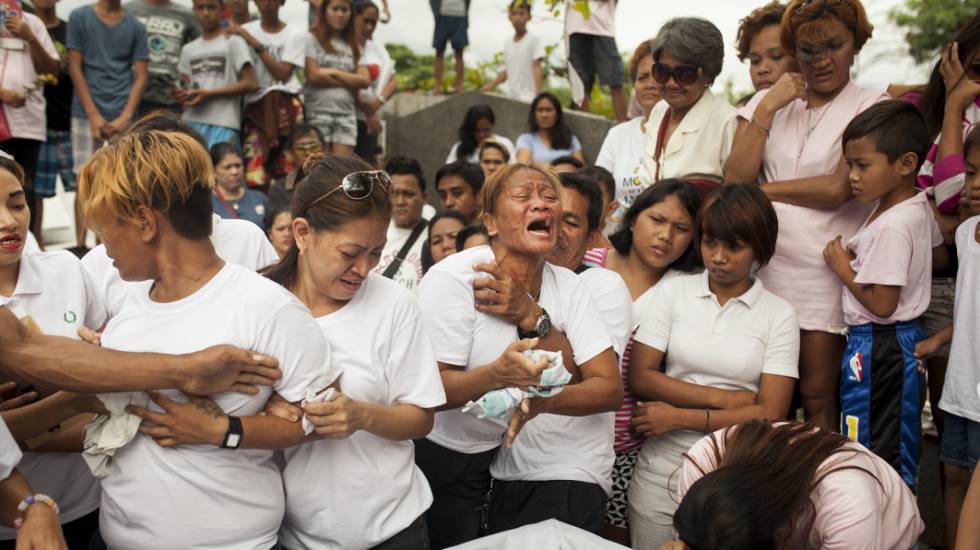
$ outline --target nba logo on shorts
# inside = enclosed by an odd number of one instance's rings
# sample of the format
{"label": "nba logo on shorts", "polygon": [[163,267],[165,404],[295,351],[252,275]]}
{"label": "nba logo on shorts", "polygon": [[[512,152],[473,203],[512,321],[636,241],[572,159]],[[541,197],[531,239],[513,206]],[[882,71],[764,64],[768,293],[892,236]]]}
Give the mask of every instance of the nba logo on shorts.
{"label": "nba logo on shorts", "polygon": [[863,355],[861,352],[857,352],[849,359],[849,366],[851,373],[849,376],[849,380],[859,382],[863,381]]}

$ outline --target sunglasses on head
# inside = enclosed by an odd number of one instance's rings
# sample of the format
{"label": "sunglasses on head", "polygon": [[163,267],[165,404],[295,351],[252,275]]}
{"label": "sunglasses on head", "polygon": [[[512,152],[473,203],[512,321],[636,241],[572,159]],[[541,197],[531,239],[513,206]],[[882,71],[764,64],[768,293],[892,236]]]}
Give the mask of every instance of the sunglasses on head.
{"label": "sunglasses on head", "polygon": [[660,84],[666,84],[672,77],[676,84],[682,86],[686,86],[696,83],[700,75],[700,71],[699,67],[693,65],[685,64],[678,65],[672,68],[664,63],[659,62],[655,62],[653,66],[652,73],[654,80]]}
{"label": "sunglasses on head", "polygon": [[392,183],[390,177],[385,171],[379,170],[373,171],[364,171],[354,172],[345,176],[339,185],[318,198],[309,204],[304,211],[308,210],[337,191],[342,190],[347,197],[352,200],[362,200],[368,198],[373,192],[374,186],[376,182],[381,185],[386,192],[390,193]]}
{"label": "sunglasses on head", "polygon": [[[803,0],[796,8],[794,11],[794,16],[798,15],[805,10],[810,9],[828,8],[829,7],[842,5],[847,2],[844,0]],[[816,16],[822,15],[822,10],[815,12]]]}

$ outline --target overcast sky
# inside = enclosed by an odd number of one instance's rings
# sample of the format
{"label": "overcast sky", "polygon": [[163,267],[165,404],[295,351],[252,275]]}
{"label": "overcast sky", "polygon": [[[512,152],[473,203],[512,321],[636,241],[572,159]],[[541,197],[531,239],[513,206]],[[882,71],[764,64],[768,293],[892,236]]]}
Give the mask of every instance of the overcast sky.
{"label": "overcast sky", "polygon": [[[663,22],[676,16],[699,16],[707,18],[719,27],[728,46],[723,70],[717,82],[724,82],[731,76],[737,91],[751,89],[747,68],[736,59],[734,44],[739,19],[768,0],[619,0],[616,22],[617,42],[620,51],[632,51],[640,41],[652,37]],[[928,74],[927,68],[914,65],[905,52],[905,44],[901,33],[886,19],[889,11],[903,0],[866,0],[865,5],[875,29],[874,35],[857,60],[856,80],[861,84],[882,87],[892,82],[923,82]],[[418,52],[428,53],[431,48],[433,18],[427,0],[389,0],[393,21],[379,27],[375,37],[386,43],[404,43]],[[466,53],[467,62],[490,59],[496,51],[501,51],[503,41],[514,32],[506,17],[507,0],[472,0],[469,35],[471,44]],[[530,29],[543,37],[546,44],[557,43],[561,38],[562,24],[547,13],[543,0],[536,0]],[[305,25],[308,3],[303,0],[286,0],[282,17],[289,22]],[[90,2],[82,0],[62,0],[58,6],[59,14],[66,19],[71,9]],[[180,3],[190,6],[190,0],[176,0]]]}

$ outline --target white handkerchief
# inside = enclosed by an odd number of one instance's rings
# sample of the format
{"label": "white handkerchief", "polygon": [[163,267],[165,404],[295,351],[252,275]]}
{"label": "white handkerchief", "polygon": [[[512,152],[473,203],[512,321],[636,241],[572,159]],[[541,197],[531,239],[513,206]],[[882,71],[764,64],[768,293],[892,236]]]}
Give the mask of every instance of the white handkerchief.
{"label": "white handkerchief", "polygon": [[[328,388],[316,394],[313,390],[307,390],[306,397],[301,404],[305,405],[309,403],[319,403],[332,401],[336,398],[337,394],[336,390],[332,387],[328,387]],[[315,427],[311,421],[307,417],[305,413],[302,419],[302,421],[304,432],[307,436],[315,431]]]}

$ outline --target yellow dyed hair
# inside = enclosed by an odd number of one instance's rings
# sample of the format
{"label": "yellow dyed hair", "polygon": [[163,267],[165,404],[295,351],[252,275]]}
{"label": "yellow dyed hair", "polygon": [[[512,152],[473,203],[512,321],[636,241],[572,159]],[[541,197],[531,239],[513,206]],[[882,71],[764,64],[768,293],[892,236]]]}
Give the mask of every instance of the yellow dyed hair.
{"label": "yellow dyed hair", "polygon": [[112,141],[95,153],[91,159],[82,166],[78,174],[78,193],[86,221],[91,228],[97,229],[113,220],[136,223],[138,207],[146,207],[166,214],[178,233],[187,238],[197,238],[209,235],[211,226],[211,191],[214,186],[213,168],[207,151],[193,138],[184,133],[150,130],[131,132]]}

